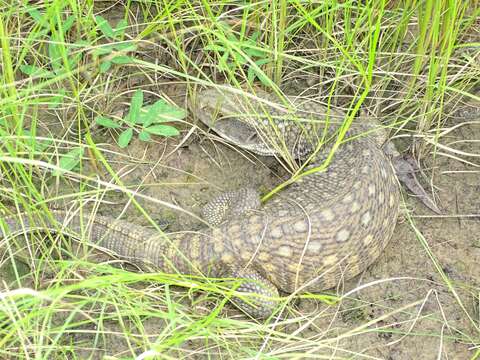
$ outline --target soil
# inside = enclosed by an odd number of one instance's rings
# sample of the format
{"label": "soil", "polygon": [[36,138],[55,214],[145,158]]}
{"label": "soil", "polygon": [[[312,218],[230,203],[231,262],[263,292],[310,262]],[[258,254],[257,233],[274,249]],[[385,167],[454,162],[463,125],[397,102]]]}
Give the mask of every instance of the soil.
{"label": "soil", "polygon": [[[467,336],[476,332],[468,316],[478,325],[478,289],[480,281],[480,269],[478,262],[480,255],[480,177],[475,157],[461,156],[465,160],[470,161],[472,165],[447,156],[439,149],[435,156],[426,156],[423,166],[429,179],[433,179],[437,201],[444,210],[444,215],[435,215],[418,201],[404,192],[405,207],[410,212],[410,221],[406,215],[397,225],[394,236],[384,254],[362,275],[345,283],[337,290],[340,295],[361,287],[338,305],[328,306],[316,300],[297,300],[294,306],[296,316],[302,314],[308,321],[281,328],[286,334],[295,334],[318,344],[317,354],[344,356],[370,356],[383,359],[466,359],[471,353],[470,346],[474,341]],[[201,222],[187,214],[160,206],[149,198],[170,202],[199,216],[201,206],[220,192],[245,186],[252,186],[265,191],[277,184],[285,174],[281,170],[271,171],[274,161],[235,150],[219,142],[199,128],[187,139],[157,139],[152,144],[136,140],[125,149],[119,149],[109,132],[97,131],[96,143],[104,142],[103,148],[113,150],[105,156],[123,182],[145,196],[137,199],[152,218],[161,222],[168,220],[169,230],[196,229],[202,226]],[[465,153],[480,154],[480,118],[476,117],[441,139],[441,144],[452,146]],[[114,216],[122,214],[132,222],[148,225],[147,221],[121,193],[109,192],[102,200],[99,212]],[[108,336],[102,355],[114,354],[127,345],[113,336]],[[143,325],[154,333],[161,333],[160,323],[147,323]],[[457,300],[440,273],[454,286],[462,305]],[[2,272],[2,279],[8,283],[12,280],[7,266]],[[57,194],[70,191],[63,185],[52,189]],[[97,169],[88,163],[85,171],[93,174]],[[105,180],[110,178],[107,172],[96,173]],[[232,307],[227,312],[241,317]],[[449,122],[460,123],[463,119],[453,118]],[[415,233],[412,222],[419,233]]]}
{"label": "soil", "polygon": [[[380,258],[363,274],[342,284],[335,292],[346,295],[352,289],[358,289],[337,305],[328,305],[318,300],[307,299],[295,300],[290,315],[305,317],[303,321],[275,329],[286,336],[302,338],[298,348],[281,337],[268,344],[273,355],[278,348],[277,355],[310,352],[313,357],[337,358],[412,359],[467,359],[475,352],[471,345],[479,342],[480,317],[478,308],[480,281],[480,161],[480,104],[471,103],[467,115],[476,111],[478,115],[469,119],[463,118],[465,106],[455,110],[444,126],[464,124],[440,139],[441,144],[472,155],[454,154],[439,148],[425,155],[422,167],[438,202],[444,211],[443,215],[434,214],[420,202],[405,192],[404,215],[397,225],[392,240]],[[199,216],[201,207],[211,198],[227,190],[250,186],[266,192],[284,179],[287,174],[274,160],[239,151],[219,141],[200,126],[190,133],[192,123],[183,125],[181,138],[156,138],[150,143],[134,140],[126,149],[120,149],[114,139],[118,136],[110,131],[94,129],[94,141],[102,148],[109,163],[125,185],[141,194],[136,200],[154,220],[160,223],[167,221],[169,231],[201,228],[202,222],[186,213],[163,206],[157,200],[168,202]],[[99,214],[127,217],[132,222],[148,226],[148,222],[124,194],[112,190],[87,200],[98,205]],[[100,350],[77,353],[79,358],[100,358],[128,351],[129,345],[114,333],[123,330],[118,323],[111,321]],[[47,198],[78,191],[75,181],[50,182],[43,184]],[[87,161],[82,172],[109,182],[112,176],[98,163]],[[39,121],[52,132],[64,134],[64,126],[52,127],[58,120],[57,115],[46,110]],[[178,350],[172,350],[171,356],[194,357],[198,343],[188,340]],[[203,342],[196,358],[231,358],[232,354],[218,353],[216,348],[208,349]],[[149,319],[142,325],[150,335],[161,334],[167,322]],[[11,284],[14,278],[11,267],[6,264],[0,270],[0,284]],[[168,87],[159,85],[153,94],[179,94]],[[69,339],[86,343],[96,335],[83,334]],[[245,317],[232,307],[226,306],[226,316]],[[56,207],[65,207],[66,203],[55,203]],[[262,346],[262,339],[258,339],[257,350]],[[183,104],[181,96],[176,102]]]}

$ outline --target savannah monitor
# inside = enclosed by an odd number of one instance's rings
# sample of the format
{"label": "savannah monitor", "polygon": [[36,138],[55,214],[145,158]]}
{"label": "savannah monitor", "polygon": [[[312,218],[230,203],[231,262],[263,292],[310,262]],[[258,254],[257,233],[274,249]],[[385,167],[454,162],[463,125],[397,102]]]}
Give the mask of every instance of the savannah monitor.
{"label": "savannah monitor", "polygon": [[[92,218],[53,210],[50,215],[42,214],[14,216],[3,219],[3,238],[38,229],[49,229],[79,238],[106,249],[147,271],[160,271],[168,273],[204,274],[210,277],[243,279],[233,300],[240,309],[254,318],[267,318],[277,307],[279,298],[278,289],[287,292],[316,292],[334,287],[341,281],[354,277],[376,260],[392,236],[399,211],[399,186],[389,158],[382,149],[385,138],[378,135],[380,127],[371,122],[356,119],[324,171],[311,171],[327,159],[345,114],[325,107],[315,102],[293,97],[280,99],[259,91],[255,96],[225,87],[199,91],[190,107],[198,118],[228,142],[258,154],[281,157],[285,153],[285,162],[293,166],[296,160],[309,163],[303,170],[308,174],[299,178],[263,204],[254,190],[246,188],[221,194],[204,207],[204,218],[212,225],[199,232],[181,232],[168,234],[168,238],[152,229],[121,220],[96,215]],[[314,154],[320,139],[327,144]]]}

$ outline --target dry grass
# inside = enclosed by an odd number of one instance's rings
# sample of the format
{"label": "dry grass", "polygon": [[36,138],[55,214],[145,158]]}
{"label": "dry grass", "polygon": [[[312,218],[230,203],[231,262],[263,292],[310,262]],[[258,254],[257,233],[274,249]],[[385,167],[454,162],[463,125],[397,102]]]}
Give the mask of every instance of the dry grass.
{"label": "dry grass", "polygon": [[[463,139],[452,135],[479,125],[478,115],[458,120],[458,109],[478,109],[480,69],[479,7],[477,1],[328,1],[312,3],[299,1],[231,2],[177,0],[169,2],[97,2],[96,6],[70,1],[54,1],[35,4],[19,1],[4,1],[0,18],[0,212],[5,213],[45,211],[58,203],[77,209],[80,204],[109,211],[115,204],[119,214],[135,211],[145,224],[153,223],[151,207],[171,210],[175,216],[194,217],[195,211],[183,208],[167,198],[142,193],[158,186],[159,194],[208,183],[192,169],[162,163],[202,132],[189,121],[175,121],[182,134],[165,145],[165,139],[153,136],[153,145],[166,149],[158,160],[151,156],[152,144],[121,150],[114,144],[128,127],[123,116],[136,89],[142,89],[145,100],[174,99],[179,90],[172,83],[180,84],[188,92],[199,86],[217,86],[224,83],[247,90],[257,86],[281,95],[289,90],[348,112],[347,123],[361,110],[380,118],[400,144],[410,143],[418,156],[430,163],[452,160],[466,166],[430,172],[431,189],[441,174],[478,176],[479,138]],[[453,280],[437,257],[438,247],[427,240],[418,227],[421,216],[408,216],[408,221],[432,270],[431,279],[406,270],[401,276],[368,281],[344,290],[342,285],[330,295],[295,295],[285,300],[284,318],[256,324],[225,305],[230,292],[218,281],[171,275],[133,273],[105,264],[93,264],[76,255],[46,246],[41,236],[31,236],[26,258],[19,262],[12,239],[1,239],[0,359],[163,358],[205,357],[290,359],[295,358],[404,358],[419,356],[426,358],[480,358],[479,284]],[[122,125],[108,130],[94,125],[96,116],[106,116]],[[123,18],[125,31],[108,29],[98,14],[114,25]],[[454,212],[456,219],[479,218],[477,213]],[[132,172],[148,167],[141,180],[131,181]],[[143,129],[135,124],[131,133],[138,137]],[[181,182],[175,174],[187,174],[189,181]],[[212,151],[206,154],[215,162],[219,155]]]}

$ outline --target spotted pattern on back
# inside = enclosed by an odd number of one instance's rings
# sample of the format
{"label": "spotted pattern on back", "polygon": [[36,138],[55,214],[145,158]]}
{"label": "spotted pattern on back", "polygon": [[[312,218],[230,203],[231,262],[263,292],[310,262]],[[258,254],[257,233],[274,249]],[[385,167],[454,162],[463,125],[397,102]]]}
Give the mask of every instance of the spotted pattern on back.
{"label": "spotted pattern on back", "polygon": [[[334,160],[325,172],[320,172],[304,177],[300,184],[293,184],[268,202],[253,216],[247,213],[243,218],[230,220],[220,229],[224,236],[222,241],[233,242],[234,252],[248,254],[248,264],[282,290],[292,292],[308,283],[308,287],[301,289],[311,291],[318,291],[336,286],[342,278],[348,279],[362,271],[377,258],[391,237],[398,213],[399,199],[399,188],[389,162],[383,153],[371,139],[367,137],[353,140],[349,146],[341,147],[334,156]],[[323,153],[318,156],[318,161],[322,161],[327,154]],[[233,232],[231,227],[243,229]],[[263,234],[261,238],[256,237],[258,233]],[[368,151],[361,151],[367,147]]]}

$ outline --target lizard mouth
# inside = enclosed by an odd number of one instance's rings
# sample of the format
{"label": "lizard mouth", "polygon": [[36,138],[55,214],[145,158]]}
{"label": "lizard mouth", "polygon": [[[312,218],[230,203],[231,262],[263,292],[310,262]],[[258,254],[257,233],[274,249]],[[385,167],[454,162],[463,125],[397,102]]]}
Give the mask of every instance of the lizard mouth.
{"label": "lizard mouth", "polygon": [[226,117],[215,120],[209,127],[223,138],[241,147],[247,147],[255,145],[259,146],[261,141],[257,133],[256,129],[242,121],[234,117]]}
{"label": "lizard mouth", "polygon": [[[199,118],[207,127],[215,132],[225,141],[243,149],[248,150],[260,155],[271,156],[277,154],[263,139],[256,126],[247,121],[249,110],[253,111],[243,106],[241,100],[235,96],[227,97],[212,90],[206,90],[199,98],[194,108]],[[252,113],[252,117],[257,116]]]}
{"label": "lizard mouth", "polygon": [[256,128],[238,117],[233,115],[223,115],[217,112],[216,116],[211,115],[207,117],[201,117],[202,122],[211,130],[218,134],[221,138],[227,142],[246,150],[252,151],[260,155],[269,156],[273,156],[277,153],[263,141]]}

